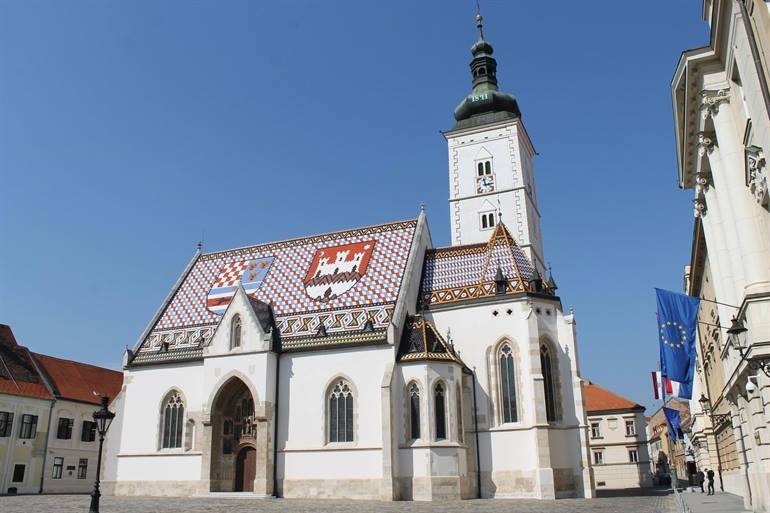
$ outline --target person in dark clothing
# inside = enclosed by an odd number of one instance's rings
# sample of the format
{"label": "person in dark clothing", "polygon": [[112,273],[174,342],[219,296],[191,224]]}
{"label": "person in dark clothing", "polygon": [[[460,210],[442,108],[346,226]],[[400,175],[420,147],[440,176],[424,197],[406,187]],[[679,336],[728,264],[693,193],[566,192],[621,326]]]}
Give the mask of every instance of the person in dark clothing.
{"label": "person in dark clothing", "polygon": [[707,472],[708,482],[708,495],[714,495],[714,478],[715,472],[711,469],[710,468]]}
{"label": "person in dark clothing", "polygon": [[704,486],[705,476],[703,470],[699,470],[696,474],[696,485],[700,485],[701,493],[705,493]]}

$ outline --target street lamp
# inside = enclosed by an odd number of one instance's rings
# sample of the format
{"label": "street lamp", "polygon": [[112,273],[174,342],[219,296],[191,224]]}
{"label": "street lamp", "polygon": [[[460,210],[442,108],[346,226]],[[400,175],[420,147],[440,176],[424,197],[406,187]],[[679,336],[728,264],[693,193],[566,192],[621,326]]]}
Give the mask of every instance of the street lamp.
{"label": "street lamp", "polygon": [[110,412],[108,408],[109,398],[105,396],[101,396],[101,409],[96,411],[92,414],[99,436],[99,446],[96,473],[96,478],[93,490],[91,494],[91,500],[89,513],[99,513],[100,485],[100,472],[103,444],[106,434],[115,415],[114,413]]}
{"label": "street lamp", "polygon": [[[716,435],[717,428],[726,423],[730,422],[730,414],[713,414],[710,401],[703,393],[698,402],[700,403],[701,409],[705,414],[709,416],[712,426],[712,431],[714,438],[717,459],[719,480],[720,484],[720,490],[724,493],[721,459],[718,442]],[[735,325],[735,319],[733,319],[734,323]]]}
{"label": "street lamp", "polygon": [[[745,358],[746,345],[745,340],[748,329],[744,326],[743,321],[734,317],[731,322],[731,326],[727,330],[728,336],[734,348],[738,350],[742,359]],[[749,369],[755,370],[761,370],[766,376],[770,377],[770,358],[760,356],[747,359]]]}

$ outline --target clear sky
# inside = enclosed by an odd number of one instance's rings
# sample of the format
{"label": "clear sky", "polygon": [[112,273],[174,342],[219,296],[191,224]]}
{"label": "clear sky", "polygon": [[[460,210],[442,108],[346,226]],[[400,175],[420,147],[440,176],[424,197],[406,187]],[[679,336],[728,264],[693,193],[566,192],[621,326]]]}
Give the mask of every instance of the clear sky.
{"label": "clear sky", "polygon": [[[474,0],[372,1],[134,1],[130,2],[3,0],[0,5],[0,320],[12,326],[20,342],[39,352],[119,368],[124,347],[133,345],[204,237],[207,251],[413,217],[425,201],[434,244],[449,244],[447,149],[439,130],[453,126],[452,110],[470,89],[469,49],[476,37]],[[609,2],[531,2],[482,0],[486,38],[494,45],[501,89],[516,95],[539,156],[534,162],[547,260],[551,262],[565,309],[576,308],[582,375],[646,406],[653,406],[649,372],[657,367],[654,285],[681,291],[684,264],[688,263],[692,228],[692,191],[678,190],[669,85],[680,51],[708,43],[699,1]]]}

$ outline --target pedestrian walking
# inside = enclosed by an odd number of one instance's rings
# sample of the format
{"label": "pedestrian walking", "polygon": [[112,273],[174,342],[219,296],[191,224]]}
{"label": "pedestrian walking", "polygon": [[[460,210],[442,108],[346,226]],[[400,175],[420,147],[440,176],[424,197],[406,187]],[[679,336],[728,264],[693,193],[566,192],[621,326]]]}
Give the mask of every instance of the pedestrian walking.
{"label": "pedestrian walking", "polygon": [[699,469],[696,474],[696,485],[700,486],[701,493],[705,493],[704,486],[705,476],[703,470]]}
{"label": "pedestrian walking", "polygon": [[714,474],[715,476],[713,469],[708,469],[707,471],[708,483],[708,495],[714,495]]}

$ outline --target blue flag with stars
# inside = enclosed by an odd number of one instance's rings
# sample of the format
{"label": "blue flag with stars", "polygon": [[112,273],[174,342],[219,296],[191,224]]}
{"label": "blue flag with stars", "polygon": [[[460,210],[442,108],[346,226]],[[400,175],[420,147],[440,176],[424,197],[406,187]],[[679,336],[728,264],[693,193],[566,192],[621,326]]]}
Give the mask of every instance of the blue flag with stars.
{"label": "blue flag with stars", "polygon": [[694,374],[696,353],[695,338],[698,311],[700,299],[698,298],[661,289],[655,289],[657,296],[660,348],[660,358],[662,375],[667,378],[691,386]]}
{"label": "blue flag with stars", "polygon": [[682,431],[681,426],[680,414],[678,410],[665,407],[662,407],[667,421],[669,436],[673,442],[680,439],[684,440],[684,436]]}

